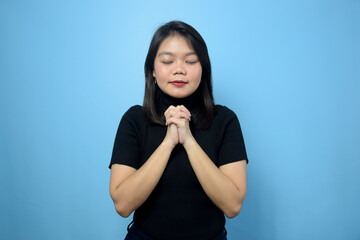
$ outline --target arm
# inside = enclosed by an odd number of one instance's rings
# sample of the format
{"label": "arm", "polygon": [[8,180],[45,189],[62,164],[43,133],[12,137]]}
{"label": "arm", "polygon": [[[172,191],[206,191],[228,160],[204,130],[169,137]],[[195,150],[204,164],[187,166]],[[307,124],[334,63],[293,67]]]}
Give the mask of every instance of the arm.
{"label": "arm", "polygon": [[203,189],[208,196],[224,213],[227,217],[232,218],[238,215],[241,209],[246,193],[246,161],[239,161],[223,165],[219,168],[215,165],[194,139],[185,143],[184,147],[188,155],[192,167]]}
{"label": "arm", "polygon": [[134,168],[127,166],[118,164],[114,164],[111,169],[110,183],[109,190],[117,212],[123,217],[127,217],[136,209],[143,204],[143,203],[149,196],[157,184],[166,166],[171,153],[178,140],[176,126],[168,126],[167,134],[164,140],[145,163],[144,165],[137,170]]}
{"label": "arm", "polygon": [[[239,161],[223,165],[219,168],[215,165],[192,136],[189,126],[189,121],[178,114],[172,113],[166,115],[167,124],[172,124],[176,125],[178,129],[179,141],[184,147],[188,155],[189,161],[203,189],[208,196],[224,213],[227,217],[232,218],[238,215],[245,197],[246,191],[246,161]],[[183,106],[179,106],[173,111],[177,112],[186,111]]]}

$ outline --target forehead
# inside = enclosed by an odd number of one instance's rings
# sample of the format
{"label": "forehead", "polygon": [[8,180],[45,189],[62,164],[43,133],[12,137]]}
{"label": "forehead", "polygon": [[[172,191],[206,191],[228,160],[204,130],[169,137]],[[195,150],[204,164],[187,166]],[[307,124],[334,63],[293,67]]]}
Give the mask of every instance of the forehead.
{"label": "forehead", "polygon": [[160,45],[158,51],[157,50],[157,55],[162,54],[160,53],[168,52],[176,54],[177,53],[183,53],[185,54],[190,52],[194,52],[193,48],[188,40],[182,36],[175,34],[175,35],[165,38]]}

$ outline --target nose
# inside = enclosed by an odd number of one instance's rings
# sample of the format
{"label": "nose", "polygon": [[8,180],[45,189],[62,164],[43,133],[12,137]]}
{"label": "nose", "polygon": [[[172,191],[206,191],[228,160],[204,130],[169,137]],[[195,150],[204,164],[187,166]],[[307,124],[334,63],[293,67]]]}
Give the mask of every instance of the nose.
{"label": "nose", "polygon": [[174,75],[179,74],[186,75],[186,70],[184,66],[184,63],[180,60],[178,60],[175,65],[174,68],[173,73]]}

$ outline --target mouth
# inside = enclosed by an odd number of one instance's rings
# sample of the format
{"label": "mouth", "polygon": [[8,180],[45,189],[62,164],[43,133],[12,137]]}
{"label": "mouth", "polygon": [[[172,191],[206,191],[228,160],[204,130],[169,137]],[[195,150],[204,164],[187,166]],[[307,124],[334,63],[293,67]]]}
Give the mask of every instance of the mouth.
{"label": "mouth", "polygon": [[187,82],[180,80],[175,80],[170,82],[172,85],[180,87],[186,85],[187,83]]}

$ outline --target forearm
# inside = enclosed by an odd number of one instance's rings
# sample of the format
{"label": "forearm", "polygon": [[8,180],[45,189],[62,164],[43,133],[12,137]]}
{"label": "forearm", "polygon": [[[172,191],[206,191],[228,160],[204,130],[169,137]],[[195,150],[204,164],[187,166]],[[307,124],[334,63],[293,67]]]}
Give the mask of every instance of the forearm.
{"label": "forearm", "polygon": [[212,201],[217,206],[224,212],[226,216],[231,218],[236,216],[240,211],[245,195],[246,190],[238,189],[234,182],[220,171],[220,170],[211,160],[196,141],[193,137],[192,140],[187,142],[184,147],[188,155],[189,160],[194,171],[201,185],[205,192]]}
{"label": "forearm", "polygon": [[111,191],[111,196],[114,202],[116,210],[121,216],[125,217],[129,216],[132,212],[142,205],[144,201],[148,198],[160,179],[166,166],[172,150],[173,146],[164,141],[159,146],[153,153],[145,163],[133,174],[127,178],[117,186]]}

